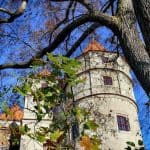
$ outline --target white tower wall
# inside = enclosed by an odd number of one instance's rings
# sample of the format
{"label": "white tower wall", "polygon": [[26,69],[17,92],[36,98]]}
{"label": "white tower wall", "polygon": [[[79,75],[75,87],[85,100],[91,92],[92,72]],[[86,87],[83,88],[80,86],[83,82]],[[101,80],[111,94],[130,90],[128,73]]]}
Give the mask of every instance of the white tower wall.
{"label": "white tower wall", "polygon": [[[36,129],[38,129],[40,127],[49,127],[50,121],[51,120],[47,118],[49,117],[44,116],[46,117],[42,120],[43,121],[37,122],[36,114],[34,113],[35,109],[34,107],[36,104],[36,102],[34,102],[33,97],[33,96],[29,94],[29,95],[25,97],[25,103],[24,116],[22,122],[23,125],[27,124],[30,129],[31,129],[31,133],[34,133]],[[21,137],[20,150],[44,150],[43,147],[43,145],[37,141],[32,139],[28,136],[26,135],[22,135]],[[40,83],[36,83],[35,86],[39,89],[44,81],[40,81]]]}
{"label": "white tower wall", "polygon": [[[88,108],[92,106],[91,112],[93,116],[100,125],[99,129],[97,130],[97,134],[101,138],[102,142],[102,150],[123,150],[127,146],[125,142],[130,141],[137,143],[138,139],[141,139],[139,126],[137,114],[138,109],[135,100],[133,92],[133,83],[130,76],[130,68],[127,63],[123,57],[119,56],[115,61],[107,62],[101,61],[105,58],[110,59],[114,58],[118,54],[108,52],[96,51],[88,51],[77,58],[81,63],[81,67],[78,72],[78,77],[85,80],[85,82],[81,83],[73,88],[74,97],[76,101],[77,105]],[[25,98],[25,107],[28,109],[25,109],[24,114],[23,124],[28,124],[31,128],[33,132],[36,122],[36,117],[33,112],[27,110],[30,109],[34,110],[34,105],[35,105],[31,96]],[[44,146],[26,136],[22,136],[21,143],[21,150],[42,150]],[[117,118],[118,115],[127,118],[130,126],[129,131],[124,131],[119,129]],[[104,76],[112,78],[112,85],[104,85]],[[45,126],[49,126],[50,120],[44,119],[39,125]]]}
{"label": "white tower wall", "polygon": [[[141,140],[140,130],[137,113],[138,109],[135,100],[133,92],[133,83],[130,76],[130,68],[124,58],[120,56],[115,61],[111,62],[103,62],[102,59],[107,57],[109,60],[115,57],[118,54],[108,52],[94,51],[89,51],[77,58],[81,63],[81,67],[78,73],[79,78],[85,79],[85,82],[81,83],[73,88],[73,90],[75,97],[76,103],[81,106],[87,108],[92,107],[91,111],[94,117],[100,125],[99,129],[98,129],[97,133],[100,137],[102,141],[102,150],[122,150],[127,146],[126,142],[131,141],[137,143],[140,138]],[[129,125],[129,131],[124,131],[119,129],[117,119],[117,115],[122,116],[128,119]],[[112,78],[112,85],[105,85],[103,76],[107,76]]]}

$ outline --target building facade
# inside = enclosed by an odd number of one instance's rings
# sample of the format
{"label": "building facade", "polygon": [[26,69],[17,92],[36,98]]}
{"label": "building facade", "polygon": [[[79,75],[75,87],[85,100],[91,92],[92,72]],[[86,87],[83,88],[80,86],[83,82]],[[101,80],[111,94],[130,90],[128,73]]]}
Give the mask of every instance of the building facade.
{"label": "building facade", "polygon": [[[25,103],[24,116],[22,120],[22,124],[25,125],[26,123],[31,130],[33,132],[40,127],[49,127],[50,121],[48,118],[49,117],[46,117],[39,122],[37,122],[37,118],[35,113],[34,112],[34,106],[36,106],[36,102],[33,99],[33,95],[32,97],[29,93],[29,95],[25,97]],[[37,141],[32,139],[28,136],[26,135],[22,135],[21,138],[20,146],[20,150],[45,150],[47,149],[44,149],[44,145]],[[40,88],[44,82],[44,81],[41,80],[40,83],[36,83],[36,87]],[[39,74],[46,75],[48,73],[50,73],[46,71],[48,70],[44,70]]]}
{"label": "building facade", "polygon": [[[76,104],[82,107],[89,108],[92,114],[92,116],[100,126],[97,130],[96,133],[102,141],[102,150],[123,150],[127,146],[126,142],[129,141],[133,142],[137,145],[138,140],[141,139],[141,134],[138,119],[137,113],[138,109],[136,104],[134,95],[133,90],[133,83],[130,74],[130,68],[127,63],[123,56],[119,56],[115,53],[109,52],[102,46],[97,42],[94,39],[87,47],[84,51],[77,59],[81,62],[81,66],[78,72],[79,79],[85,79],[85,82],[79,84],[73,88],[73,92]],[[31,96],[25,98],[25,108],[29,108],[24,111],[24,116],[22,122],[24,124],[28,124],[30,128],[34,130],[35,124],[37,129],[40,126],[49,126],[50,121],[45,118],[45,119],[37,125],[36,122],[36,118],[35,114],[30,111],[35,105]],[[21,136],[21,150],[42,150],[45,148],[41,144],[33,140],[26,136]],[[82,149],[79,145],[76,149]]]}
{"label": "building facade", "polygon": [[134,95],[133,90],[133,83],[130,74],[130,68],[123,56],[119,56],[115,53],[109,52],[94,39],[87,47],[84,51],[82,55],[77,58],[81,63],[81,67],[78,73],[80,79],[85,79],[85,82],[79,84],[75,87],[73,89],[74,94],[75,98],[77,104],[82,107],[89,108],[92,113],[93,118],[95,119],[100,126],[97,133],[102,141],[102,150],[124,150],[127,146],[126,142],[129,141],[133,142],[137,145],[138,140],[141,140],[141,134],[138,120],[137,111],[138,113],[138,108],[136,104]]}
{"label": "building facade", "polygon": [[[21,136],[19,131],[19,127],[21,123],[21,121],[23,118],[23,112],[19,106],[17,105],[15,105],[10,108],[9,108],[8,112],[9,112],[8,114],[4,113],[1,113],[0,116],[0,150],[19,150],[20,148],[20,138]],[[18,142],[15,142],[16,141]]]}

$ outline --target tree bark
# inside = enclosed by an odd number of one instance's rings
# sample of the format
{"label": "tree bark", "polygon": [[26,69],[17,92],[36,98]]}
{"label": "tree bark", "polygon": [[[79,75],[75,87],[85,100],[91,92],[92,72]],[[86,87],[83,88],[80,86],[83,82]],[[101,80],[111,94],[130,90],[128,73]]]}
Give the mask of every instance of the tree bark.
{"label": "tree bark", "polygon": [[145,91],[146,91],[147,95],[149,95],[150,89],[150,58],[148,53],[145,48],[145,46],[141,40],[137,31],[136,24],[136,20],[133,8],[132,9],[132,5],[128,4],[122,4],[123,6],[121,9],[121,10],[118,15],[118,32],[115,34],[117,34],[120,41],[121,46],[123,50],[125,56],[129,64],[133,70],[137,78],[140,82]]}
{"label": "tree bark", "polygon": [[142,33],[146,46],[146,48],[150,56],[150,0],[133,0],[133,4],[136,16],[137,19]]}

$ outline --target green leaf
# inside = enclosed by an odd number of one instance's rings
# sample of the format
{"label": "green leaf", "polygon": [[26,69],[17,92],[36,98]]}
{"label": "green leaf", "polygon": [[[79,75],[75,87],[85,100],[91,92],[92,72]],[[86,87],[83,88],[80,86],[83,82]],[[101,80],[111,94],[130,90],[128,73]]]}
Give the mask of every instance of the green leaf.
{"label": "green leaf", "polygon": [[21,134],[26,134],[29,130],[30,132],[30,129],[26,123],[25,125],[21,125],[19,126],[19,130]]}
{"label": "green leaf", "polygon": [[100,126],[93,120],[88,120],[84,125],[84,129],[88,129],[96,131],[95,130]]}
{"label": "green leaf", "polygon": [[55,132],[51,133],[50,138],[52,141],[57,142],[57,141],[64,133],[64,131],[56,130]]}
{"label": "green leaf", "polygon": [[92,150],[99,150],[99,149],[101,142],[101,141],[97,135],[93,135],[91,139],[92,141]]}
{"label": "green leaf", "polygon": [[39,58],[34,58],[32,62],[31,66],[41,66],[45,65],[45,61],[43,59]]}
{"label": "green leaf", "polygon": [[53,62],[56,66],[60,68],[61,67],[60,64],[60,59],[59,59],[56,57],[51,53],[47,53],[47,56],[49,60]]}
{"label": "green leaf", "polygon": [[84,113],[82,108],[78,107],[76,107],[74,112],[75,112],[76,116],[80,122],[81,121],[84,119]]}
{"label": "green leaf", "polygon": [[18,86],[17,85],[14,89],[15,92],[17,92],[23,96],[26,96],[26,94],[23,89]]}
{"label": "green leaf", "polygon": [[47,97],[51,97],[53,95],[52,92],[46,92],[48,93],[44,95]]}
{"label": "green leaf", "polygon": [[43,114],[37,113],[36,115],[38,123],[39,122],[42,120],[43,116]]}
{"label": "green leaf", "polygon": [[6,113],[8,115],[12,115],[6,101],[3,101],[2,104],[2,111]]}
{"label": "green leaf", "polygon": [[27,95],[30,91],[31,93],[31,84],[25,82],[23,88],[24,91]]}
{"label": "green leaf", "polygon": [[138,145],[142,146],[143,145],[143,141],[142,140],[138,140]]}
{"label": "green leaf", "polygon": [[99,150],[99,145],[97,144],[94,145],[93,143],[91,147],[92,149],[93,150]]}
{"label": "green leaf", "polygon": [[42,143],[46,141],[46,139],[45,135],[37,135],[36,137],[38,141]]}

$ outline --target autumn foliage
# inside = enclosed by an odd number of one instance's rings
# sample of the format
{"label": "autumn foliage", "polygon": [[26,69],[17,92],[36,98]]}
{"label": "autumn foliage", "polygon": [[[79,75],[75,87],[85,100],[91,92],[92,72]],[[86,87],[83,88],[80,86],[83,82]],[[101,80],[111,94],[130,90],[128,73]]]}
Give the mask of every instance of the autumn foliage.
{"label": "autumn foliage", "polygon": [[3,120],[18,120],[16,121],[22,120],[23,116],[23,112],[18,105],[16,105],[12,106],[14,107],[8,108],[7,113],[4,113],[0,114],[0,119]]}

